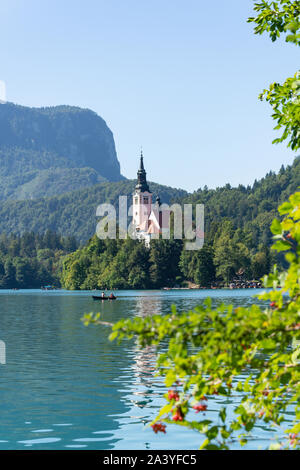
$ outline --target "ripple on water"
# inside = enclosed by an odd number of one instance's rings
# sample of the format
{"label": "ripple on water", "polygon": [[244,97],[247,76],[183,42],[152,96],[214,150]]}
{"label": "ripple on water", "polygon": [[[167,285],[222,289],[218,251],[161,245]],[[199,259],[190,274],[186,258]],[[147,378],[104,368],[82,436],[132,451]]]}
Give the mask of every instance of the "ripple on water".
{"label": "ripple on water", "polygon": [[34,433],[38,433],[51,432],[54,430],[52,429],[40,429],[36,430],[33,430],[30,432]]}
{"label": "ripple on water", "polygon": [[18,443],[24,444],[26,445],[43,444],[48,444],[56,442],[61,441],[61,438],[38,438],[40,439],[35,439],[18,441]]}
{"label": "ripple on water", "polygon": [[106,439],[101,437],[102,438],[81,438],[73,439],[74,442],[100,442],[107,439],[106,437]]}
{"label": "ripple on water", "polygon": [[71,426],[74,424],[70,423],[56,423],[58,424],[53,424],[53,426],[62,426],[60,427],[67,426]]}
{"label": "ripple on water", "polygon": [[79,445],[67,445],[64,447],[69,448],[85,448],[88,446],[83,444],[82,445],[78,444]]}

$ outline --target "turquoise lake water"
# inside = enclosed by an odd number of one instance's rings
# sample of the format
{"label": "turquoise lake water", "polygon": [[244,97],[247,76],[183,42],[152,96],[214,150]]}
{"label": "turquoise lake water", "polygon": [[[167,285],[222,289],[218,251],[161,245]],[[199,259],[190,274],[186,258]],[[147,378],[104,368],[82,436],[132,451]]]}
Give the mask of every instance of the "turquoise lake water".
{"label": "turquoise lake water", "polygon": [[[114,322],[122,318],[152,314],[169,313],[171,305],[175,304],[179,311],[187,310],[203,302],[209,295],[215,304],[226,302],[238,305],[248,305],[254,301],[253,296],[258,290],[117,291],[118,300],[93,302],[91,292],[43,291],[2,291],[0,293],[0,339],[6,343],[6,364],[0,366],[0,449],[198,449],[202,438],[196,431],[188,431],[176,425],[168,426],[168,434],[155,434],[147,424],[153,419],[164,402],[163,395],[166,390],[161,378],[155,376],[155,352],[153,348],[139,350],[134,341],[125,341],[120,345],[107,339],[110,330],[105,327],[93,326],[85,327],[80,320],[84,313],[101,312],[103,320]],[[274,433],[263,424],[255,428],[254,438],[246,448],[268,448],[269,439]],[[220,397],[210,400],[206,418],[216,420],[221,406],[226,404],[229,414],[238,396],[228,399]],[[292,417],[287,413],[288,422]],[[239,448],[237,443],[233,447]]]}

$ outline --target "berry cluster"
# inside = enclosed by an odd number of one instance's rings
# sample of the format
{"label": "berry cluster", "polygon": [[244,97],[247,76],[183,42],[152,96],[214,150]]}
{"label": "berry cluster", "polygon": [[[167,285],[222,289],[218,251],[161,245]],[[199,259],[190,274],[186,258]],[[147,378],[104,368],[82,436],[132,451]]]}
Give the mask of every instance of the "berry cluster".
{"label": "berry cluster", "polygon": [[168,393],[168,400],[173,400],[177,401],[179,400],[179,396],[178,392],[173,390],[169,390]]}
{"label": "berry cluster", "polygon": [[199,405],[195,405],[194,404],[193,409],[195,409],[197,414],[198,413],[201,411],[206,411],[207,409],[207,405],[203,404],[197,404]]}
{"label": "berry cluster", "polygon": [[298,438],[298,434],[292,433],[289,434],[290,444],[293,445],[294,445]]}
{"label": "berry cluster", "polygon": [[175,421],[183,421],[184,415],[182,412],[181,408],[180,406],[176,408],[175,412],[172,417],[172,420]]}
{"label": "berry cluster", "polygon": [[166,433],[166,425],[163,424],[158,422],[159,423],[155,423],[151,426],[154,432],[156,433],[161,432]]}

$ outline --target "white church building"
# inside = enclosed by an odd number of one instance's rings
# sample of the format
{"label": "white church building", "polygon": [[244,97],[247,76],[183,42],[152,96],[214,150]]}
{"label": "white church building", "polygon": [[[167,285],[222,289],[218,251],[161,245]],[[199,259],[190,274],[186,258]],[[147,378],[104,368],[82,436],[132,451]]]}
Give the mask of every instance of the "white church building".
{"label": "white church building", "polygon": [[169,232],[170,216],[170,211],[163,208],[159,197],[158,195],[154,204],[152,200],[152,193],[149,188],[146,177],[146,172],[144,168],[143,158],[143,154],[141,151],[140,163],[140,167],[137,173],[137,184],[133,196],[133,217],[132,221],[134,228],[136,237],[145,241],[146,246],[150,246],[151,239],[155,238],[159,238],[159,236],[165,232]]}

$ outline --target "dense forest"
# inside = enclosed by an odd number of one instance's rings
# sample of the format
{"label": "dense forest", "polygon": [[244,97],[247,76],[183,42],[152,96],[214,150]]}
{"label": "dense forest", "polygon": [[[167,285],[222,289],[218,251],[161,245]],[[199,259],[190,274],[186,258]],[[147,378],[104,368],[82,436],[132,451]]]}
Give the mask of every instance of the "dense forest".
{"label": "dense forest", "polygon": [[[95,232],[97,223],[96,210],[99,204],[104,203],[111,203],[118,209],[119,195],[128,195],[128,207],[131,203],[132,199],[132,193],[137,181],[129,180],[125,180],[118,182],[107,182],[94,185],[94,186],[67,193],[50,198],[46,198],[20,201],[6,201],[0,204],[0,220],[3,221],[0,230],[6,233],[12,233],[21,234],[26,231],[32,231],[38,233],[43,233],[48,229],[70,236],[75,236],[77,240],[83,243],[93,236]],[[162,200],[167,203],[177,200],[178,201],[189,194],[185,191],[172,188],[154,183],[150,183],[154,195],[159,193]]]}
{"label": "dense forest", "polygon": [[292,164],[285,167],[283,165],[278,173],[271,171],[263,178],[256,182],[251,186],[246,186],[240,185],[236,188],[232,187],[228,184],[223,187],[210,190],[206,187],[197,191],[183,199],[182,203],[201,203],[205,205],[205,227],[206,237],[212,237],[214,233],[213,227],[217,227],[226,220],[230,221],[234,230],[241,229],[249,235],[252,239],[253,245],[257,247],[261,243],[268,246],[271,242],[270,224],[275,216],[276,218],[278,205],[286,200],[300,185],[300,157],[297,157]]}
{"label": "dense forest", "polygon": [[129,239],[125,240],[99,240],[95,234],[87,245],[68,255],[64,258],[61,279],[62,286],[67,289],[75,290],[82,289],[144,289],[187,286],[189,282],[196,285],[209,288],[216,285],[226,285],[235,278],[245,281],[254,279],[258,280],[269,271],[271,263],[275,261],[275,257],[267,245],[254,246],[250,235],[240,229],[235,231],[231,223],[227,221],[215,234],[213,242],[206,242],[201,250],[190,251],[184,250],[184,240],[152,240],[149,250],[142,241]]}
{"label": "dense forest", "polygon": [[4,289],[19,288],[39,288],[46,285],[60,286],[60,277],[62,256],[74,251],[78,246],[74,237],[63,237],[47,229],[44,235],[35,234],[31,232],[25,233],[21,236],[12,235],[8,236],[3,234],[0,237],[0,288]]}
{"label": "dense forest", "polygon": [[[276,257],[270,247],[273,238],[269,227],[277,212],[277,206],[300,186],[300,160],[298,156],[291,166],[282,167],[278,174],[271,172],[251,186],[233,188],[229,185],[212,190],[205,187],[189,195],[186,191],[149,183],[154,195],[159,194],[163,202],[200,203],[205,204],[205,247],[199,251],[186,251],[182,240],[163,240],[153,241],[149,250],[141,242],[130,240],[100,240],[94,235],[97,222],[96,207],[102,202],[111,202],[117,207],[119,195],[128,195],[130,201],[135,181],[106,182],[51,198],[23,201],[5,201],[0,208],[3,233],[0,248],[0,287],[38,287],[45,283],[60,285],[68,289],[123,288],[156,288],[168,286],[182,286],[189,282],[205,287],[216,284],[226,285],[237,276],[244,279],[260,279],[275,261],[282,267],[283,259]],[[56,242],[42,241],[52,233]],[[81,242],[81,247],[77,247],[74,237]],[[64,239],[56,233],[65,233]]]}
{"label": "dense forest", "polygon": [[[226,220],[230,220],[234,229],[241,229],[251,232],[255,247],[261,244],[267,245],[271,242],[270,224],[277,212],[278,205],[285,200],[300,184],[300,158],[296,158],[293,164],[281,169],[278,174],[270,172],[262,179],[247,187],[242,185],[234,188],[228,184],[223,187],[214,189],[202,188],[190,195],[185,191],[149,182],[150,188],[154,195],[160,194],[162,202],[201,203],[205,204],[205,224],[206,236],[215,231],[210,228],[220,225]],[[118,199],[120,195],[127,195],[130,203],[136,180],[124,180],[117,182],[106,182],[53,197],[21,201],[4,201],[0,206],[1,232],[21,234],[27,231],[42,233],[49,229],[67,236],[75,236],[79,242],[84,243],[93,236],[97,224],[96,211],[97,206],[102,203],[111,203],[118,207]]]}

